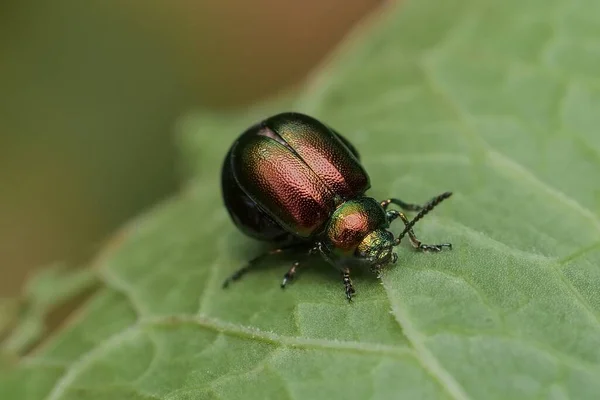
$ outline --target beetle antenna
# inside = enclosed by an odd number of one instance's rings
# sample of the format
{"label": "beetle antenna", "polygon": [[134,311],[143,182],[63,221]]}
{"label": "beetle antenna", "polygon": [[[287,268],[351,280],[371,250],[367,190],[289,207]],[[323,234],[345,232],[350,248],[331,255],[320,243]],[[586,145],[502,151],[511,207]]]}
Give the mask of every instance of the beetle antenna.
{"label": "beetle antenna", "polygon": [[453,192],[446,192],[438,196],[437,196],[424,206],[422,210],[406,225],[403,231],[396,239],[394,245],[398,245],[401,241],[404,236],[409,232],[418,221],[431,211],[438,205],[443,201],[451,196]]}

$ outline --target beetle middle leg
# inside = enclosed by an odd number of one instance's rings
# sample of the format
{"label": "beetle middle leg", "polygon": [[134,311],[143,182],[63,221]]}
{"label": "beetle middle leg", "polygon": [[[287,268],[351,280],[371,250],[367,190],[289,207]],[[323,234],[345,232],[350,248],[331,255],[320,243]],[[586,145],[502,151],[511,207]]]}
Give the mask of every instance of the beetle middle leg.
{"label": "beetle middle leg", "polygon": [[348,301],[352,301],[352,295],[356,292],[354,288],[353,287],[352,282],[350,278],[350,272],[348,268],[345,268],[342,272],[342,277],[345,288],[345,293],[348,300]]}
{"label": "beetle middle leg", "polygon": [[380,203],[382,207],[386,210],[390,204],[393,204],[398,206],[402,209],[406,211],[419,211],[423,209],[423,206],[417,204],[409,203],[408,203],[396,198],[390,198],[386,200],[385,200]]}
{"label": "beetle middle leg", "polygon": [[296,273],[300,263],[299,261],[295,261],[291,268],[286,273],[283,278],[281,285],[281,288],[285,288],[287,283],[295,278]]}
{"label": "beetle middle leg", "polygon": [[253,268],[266,258],[284,253],[293,252],[297,251],[305,247],[305,245],[300,245],[296,244],[271,250],[259,255],[251,260],[244,266],[236,271],[232,274],[223,282],[222,287],[224,288],[228,287],[231,282],[238,280],[250,270]]}
{"label": "beetle middle leg", "polygon": [[[345,289],[345,293],[348,300],[352,302],[352,295],[356,293],[351,281],[350,276],[350,269],[347,267],[339,266],[342,273],[342,279]],[[314,254],[319,253],[323,258],[325,260],[335,266],[335,263],[329,256],[325,251],[321,242],[318,242],[310,249],[309,254]]]}
{"label": "beetle middle leg", "polygon": [[[452,243],[432,244],[425,244],[420,241],[416,236],[412,228],[408,231],[408,235],[411,243],[414,248],[423,251],[428,251],[437,252],[441,251],[444,247],[452,249]],[[391,210],[387,212],[388,220],[391,222],[397,218],[399,218],[404,222],[405,226],[409,224],[408,218],[401,212],[395,210]]]}

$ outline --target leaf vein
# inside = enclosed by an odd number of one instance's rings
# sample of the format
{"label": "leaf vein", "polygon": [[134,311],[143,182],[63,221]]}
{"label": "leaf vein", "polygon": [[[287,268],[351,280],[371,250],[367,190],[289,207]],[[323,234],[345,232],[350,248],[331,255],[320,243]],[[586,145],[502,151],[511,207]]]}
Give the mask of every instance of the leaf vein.
{"label": "leaf vein", "polygon": [[591,211],[583,206],[573,198],[545,182],[541,180],[536,176],[514,160],[492,149],[488,149],[488,154],[491,165],[501,172],[505,171],[505,168],[510,169],[523,179],[525,183],[530,183],[549,194],[567,207],[572,209],[592,223],[596,230],[600,231],[600,221],[596,215]]}
{"label": "leaf vein", "polygon": [[493,332],[471,331],[467,329],[460,329],[444,328],[444,330],[439,332],[432,332],[427,335],[430,337],[449,335],[454,335],[469,339],[470,338],[494,339],[499,340],[513,341],[527,346],[549,355],[561,363],[585,370],[600,370],[600,365],[571,355],[560,351],[546,344],[530,340],[526,338],[519,337],[501,332]]}
{"label": "leaf vein", "polygon": [[75,380],[77,376],[83,368],[93,361],[97,355],[102,354],[104,350],[127,339],[140,333],[137,324],[135,324],[120,331],[112,335],[82,355],[66,369],[65,373],[57,380],[53,388],[45,399],[48,400],[58,400],[67,390]]}
{"label": "leaf vein", "polygon": [[193,324],[212,331],[251,340],[294,348],[317,349],[340,351],[352,351],[357,353],[381,355],[399,358],[403,358],[416,355],[411,349],[398,346],[383,345],[374,343],[367,343],[361,342],[306,338],[280,335],[276,333],[262,330],[252,327],[247,327],[204,316],[178,315],[164,317],[154,317],[144,318],[139,322],[146,326],[154,327],[159,326],[176,326],[182,324]]}
{"label": "leaf vein", "polygon": [[558,262],[558,267],[580,258],[590,253],[600,250],[600,241],[598,241],[591,244],[592,245],[585,246],[560,259]]}
{"label": "leaf vein", "polygon": [[[431,85],[434,90],[442,99],[447,106],[454,114],[458,121],[462,125],[464,129],[460,130],[463,134],[468,135],[467,139],[476,138],[478,146],[484,153],[487,159],[495,169],[501,173],[508,169],[512,171],[525,182],[534,185],[547,193],[564,205],[575,211],[591,223],[598,232],[600,232],[600,221],[596,215],[591,211],[583,206],[573,198],[545,182],[540,179],[516,161],[505,155],[493,149],[472,126],[470,120],[460,105],[436,79],[434,74],[430,71],[425,62],[422,66],[424,70],[427,84]],[[550,265],[554,272],[558,274],[559,280],[575,297],[577,300],[595,321],[596,324],[600,325],[600,317],[583,297],[579,291],[575,288],[560,269],[559,264],[555,263]]]}
{"label": "leaf vein", "polygon": [[427,347],[424,342],[423,336],[413,325],[408,315],[402,307],[396,297],[391,295],[388,285],[385,280],[381,280],[385,289],[389,299],[395,319],[414,349],[417,359],[428,373],[435,378],[451,397],[458,400],[468,400],[469,397],[461,386],[454,378],[443,366],[431,351]]}

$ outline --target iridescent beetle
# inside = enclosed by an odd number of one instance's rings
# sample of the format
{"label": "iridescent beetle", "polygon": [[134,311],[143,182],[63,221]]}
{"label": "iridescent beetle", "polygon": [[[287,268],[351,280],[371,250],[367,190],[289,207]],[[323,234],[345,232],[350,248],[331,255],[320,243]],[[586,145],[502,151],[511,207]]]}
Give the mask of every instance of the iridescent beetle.
{"label": "iridescent beetle", "polygon": [[[412,226],[441,202],[451,196],[450,192],[443,193],[422,206],[392,198],[379,202],[363,194],[370,188],[370,179],[359,160],[359,155],[354,146],[334,130],[313,118],[302,114],[289,112],[273,116],[249,128],[233,144],[226,156],[222,170],[222,192],[225,205],[235,225],[248,236],[275,244],[276,248],[260,255],[230,276],[224,283],[224,287],[241,276],[266,257],[284,252],[318,253],[330,264],[340,270],[348,301],[355,292],[350,277],[350,270],[354,267],[366,266],[379,276],[383,266],[396,263],[397,255],[393,250],[407,233],[414,248],[424,251],[441,251],[443,247],[452,248],[450,243],[427,245],[418,240],[413,231]],[[398,218],[404,222],[406,228],[396,237],[388,230],[390,223]],[[284,276],[281,287],[294,278],[300,264],[296,261]],[[392,203],[404,210],[420,212],[410,221],[402,212],[387,209]]]}

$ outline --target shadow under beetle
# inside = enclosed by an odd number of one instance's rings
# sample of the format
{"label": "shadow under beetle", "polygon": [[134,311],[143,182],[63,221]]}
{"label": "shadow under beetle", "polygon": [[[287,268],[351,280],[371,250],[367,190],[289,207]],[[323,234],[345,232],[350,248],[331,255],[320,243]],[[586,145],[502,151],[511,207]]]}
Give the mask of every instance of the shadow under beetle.
{"label": "shadow under beetle", "polygon": [[[350,301],[355,292],[350,277],[350,270],[354,267],[366,266],[379,277],[383,266],[396,263],[398,255],[393,251],[407,233],[413,248],[423,251],[441,251],[443,247],[452,248],[450,243],[431,245],[422,243],[415,235],[412,226],[441,202],[451,196],[450,192],[443,193],[422,206],[392,198],[379,202],[363,194],[370,188],[370,179],[360,162],[359,154],[353,145],[336,131],[315,119],[302,114],[289,112],[273,116],[247,129],[233,144],[226,156],[222,170],[222,192],[225,205],[233,221],[242,232],[251,237],[274,244],[277,248],[256,257],[224,281],[224,287],[241,276],[266,257],[286,252],[318,253],[329,263],[341,271],[346,296]],[[403,221],[405,228],[397,237],[387,229],[397,217]],[[284,276],[281,287],[294,278],[301,263],[295,262]],[[419,212],[410,222],[403,212],[387,209],[392,203],[404,210]]]}

